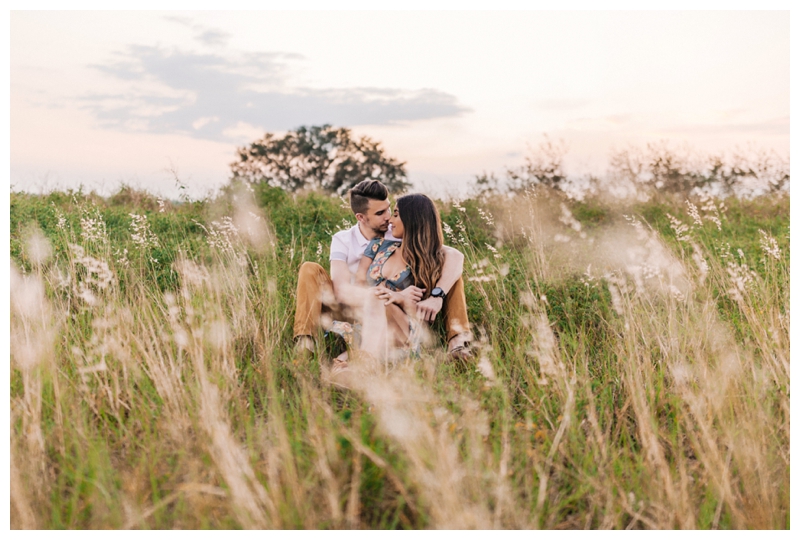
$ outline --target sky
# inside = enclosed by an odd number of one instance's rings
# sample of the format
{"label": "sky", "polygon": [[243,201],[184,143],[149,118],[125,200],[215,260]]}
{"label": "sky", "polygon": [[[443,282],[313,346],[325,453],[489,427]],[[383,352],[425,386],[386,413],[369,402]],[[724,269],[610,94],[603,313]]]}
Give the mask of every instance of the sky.
{"label": "sky", "polygon": [[36,191],[79,187],[109,194],[125,183],[173,198],[178,195],[175,173],[191,196],[200,197],[227,183],[236,149],[270,132],[279,134],[303,125],[333,124],[380,141],[389,155],[405,162],[410,181],[419,189],[439,195],[463,190],[479,174],[517,166],[546,136],[566,142],[568,172],[602,174],[611,151],[665,140],[704,152],[717,152],[750,145],[789,155],[789,11],[466,11],[462,12],[184,11],[12,11],[10,15],[10,180],[13,189]]}

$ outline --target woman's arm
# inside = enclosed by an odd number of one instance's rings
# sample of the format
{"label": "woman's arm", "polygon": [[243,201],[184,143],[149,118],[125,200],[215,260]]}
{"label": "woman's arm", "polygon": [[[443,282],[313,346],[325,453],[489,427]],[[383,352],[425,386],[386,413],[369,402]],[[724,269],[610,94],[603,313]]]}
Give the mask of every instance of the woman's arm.
{"label": "woman's arm", "polygon": [[[464,256],[461,252],[448,246],[442,246],[445,256],[441,276],[435,286],[442,288],[445,293],[448,293],[455,283],[462,276]],[[443,307],[443,301],[441,298],[429,297],[417,303],[417,317],[428,322],[432,322]]]}

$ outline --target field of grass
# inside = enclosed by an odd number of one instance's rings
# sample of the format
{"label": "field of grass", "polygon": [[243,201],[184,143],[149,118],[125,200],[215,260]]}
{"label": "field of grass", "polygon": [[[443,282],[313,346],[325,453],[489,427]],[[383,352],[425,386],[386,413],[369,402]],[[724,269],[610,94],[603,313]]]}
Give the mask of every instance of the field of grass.
{"label": "field of grass", "polygon": [[291,337],[297,269],[304,260],[326,263],[331,233],[355,221],[344,201],[313,193],[295,196],[259,187],[229,192],[217,199],[177,204],[126,188],[107,200],[87,193],[11,194],[11,528],[309,528],[616,528],[784,529],[789,527],[789,196],[747,201],[659,197],[640,203],[574,202],[547,190],[440,204],[447,242],[465,253],[465,285],[478,356],[469,364],[447,363],[441,338],[418,361],[368,376],[351,392],[324,383],[319,366],[323,351],[306,361],[293,356]]}

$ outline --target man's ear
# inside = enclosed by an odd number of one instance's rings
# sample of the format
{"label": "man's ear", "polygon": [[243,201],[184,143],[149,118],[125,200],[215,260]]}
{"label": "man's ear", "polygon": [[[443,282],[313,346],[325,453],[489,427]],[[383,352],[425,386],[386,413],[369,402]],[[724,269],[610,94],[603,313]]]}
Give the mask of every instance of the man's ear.
{"label": "man's ear", "polygon": [[359,223],[363,222],[366,218],[365,214],[361,213],[356,213],[355,216],[357,220]]}

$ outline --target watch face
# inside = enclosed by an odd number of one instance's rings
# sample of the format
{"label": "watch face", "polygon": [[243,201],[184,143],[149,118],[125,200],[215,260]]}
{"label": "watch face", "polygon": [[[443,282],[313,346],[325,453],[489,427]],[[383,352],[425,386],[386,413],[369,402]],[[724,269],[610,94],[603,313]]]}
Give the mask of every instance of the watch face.
{"label": "watch face", "polygon": [[431,296],[436,297],[444,297],[444,292],[440,287],[436,287],[431,291]]}

